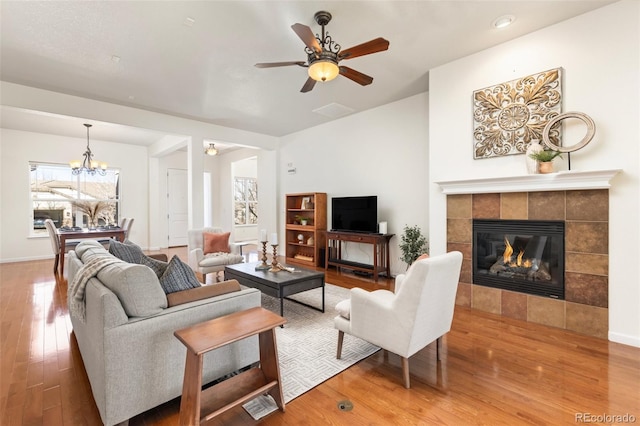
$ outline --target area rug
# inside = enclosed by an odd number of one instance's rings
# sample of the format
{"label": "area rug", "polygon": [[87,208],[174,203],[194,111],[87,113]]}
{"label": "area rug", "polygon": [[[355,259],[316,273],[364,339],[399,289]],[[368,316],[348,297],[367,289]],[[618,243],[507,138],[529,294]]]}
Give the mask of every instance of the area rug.
{"label": "area rug", "polygon": [[[334,308],[339,301],[349,298],[349,290],[335,285],[325,284],[325,313],[320,312],[288,300],[284,301],[284,316],[288,321],[283,328],[276,328],[276,339],[285,404],[339,373],[350,366],[376,352],[379,348],[363,340],[350,336],[344,338],[341,360],[336,359],[338,331],[333,327],[333,319],[337,314]],[[256,420],[261,418],[277,409],[275,402],[270,396],[261,396],[243,405],[244,409]],[[317,288],[290,297],[316,307],[321,307],[321,289]],[[276,313],[280,313],[279,299],[262,294],[262,306]]]}

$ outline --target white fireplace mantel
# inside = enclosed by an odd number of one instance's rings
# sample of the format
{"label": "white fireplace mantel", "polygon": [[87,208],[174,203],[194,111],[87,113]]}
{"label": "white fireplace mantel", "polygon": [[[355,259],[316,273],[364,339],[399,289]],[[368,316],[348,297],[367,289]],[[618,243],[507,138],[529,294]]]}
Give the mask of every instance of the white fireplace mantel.
{"label": "white fireplace mantel", "polygon": [[491,193],[522,192],[574,190],[605,189],[610,188],[610,180],[622,169],[613,169],[611,170],[585,171],[564,171],[546,174],[534,174],[506,177],[500,177],[446,181],[434,182],[439,185],[444,194],[468,194]]}

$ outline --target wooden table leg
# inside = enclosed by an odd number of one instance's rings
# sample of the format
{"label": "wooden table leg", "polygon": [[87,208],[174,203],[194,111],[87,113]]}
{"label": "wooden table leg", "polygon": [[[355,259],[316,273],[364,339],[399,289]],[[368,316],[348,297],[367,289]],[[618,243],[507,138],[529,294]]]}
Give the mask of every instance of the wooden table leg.
{"label": "wooden table leg", "polygon": [[60,276],[64,276],[65,251],[66,253],[66,240],[64,237],[60,237],[59,240],[59,245],[60,251],[59,255],[60,265]]}
{"label": "wooden table leg", "polygon": [[180,426],[191,426],[200,424],[201,393],[202,383],[202,376],[203,356],[195,353],[187,349],[186,356],[185,369],[182,394],[180,408]]}
{"label": "wooden table leg", "polygon": [[278,385],[272,389],[267,392],[272,396],[280,410],[283,412],[285,411],[285,404],[282,389],[282,383],[280,377],[275,330],[273,329],[269,329],[259,334],[260,360],[261,368],[268,381],[274,380],[278,380]]}

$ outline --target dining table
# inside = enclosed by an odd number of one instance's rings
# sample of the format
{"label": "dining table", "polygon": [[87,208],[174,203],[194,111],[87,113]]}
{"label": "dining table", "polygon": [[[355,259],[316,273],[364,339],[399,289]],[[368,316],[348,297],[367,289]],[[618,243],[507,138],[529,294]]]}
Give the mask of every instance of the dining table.
{"label": "dining table", "polygon": [[64,260],[67,242],[68,240],[87,239],[92,239],[99,240],[113,238],[123,243],[125,239],[125,230],[119,226],[109,227],[87,228],[58,228],[57,233],[60,245],[60,275],[63,275],[64,271]]}

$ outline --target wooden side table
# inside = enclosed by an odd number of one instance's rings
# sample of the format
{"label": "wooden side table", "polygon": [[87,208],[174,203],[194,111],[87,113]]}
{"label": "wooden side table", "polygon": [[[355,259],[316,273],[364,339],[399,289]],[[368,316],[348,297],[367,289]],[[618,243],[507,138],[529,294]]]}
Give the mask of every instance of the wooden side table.
{"label": "wooden side table", "polygon": [[[201,424],[226,411],[265,393],[271,394],[281,412],[285,410],[277,353],[275,328],[286,323],[286,319],[261,307],[257,307],[224,316],[175,331],[174,335],[187,347],[185,370],[180,411],[180,424],[190,426]],[[204,353],[251,336],[259,334],[260,365],[252,368],[202,391],[202,370]]]}

